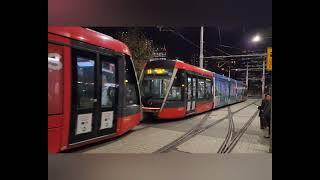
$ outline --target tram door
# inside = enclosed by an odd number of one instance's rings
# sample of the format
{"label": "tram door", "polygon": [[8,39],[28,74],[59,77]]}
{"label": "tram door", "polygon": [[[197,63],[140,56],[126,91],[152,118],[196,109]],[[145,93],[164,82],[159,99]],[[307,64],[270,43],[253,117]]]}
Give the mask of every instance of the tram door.
{"label": "tram door", "polygon": [[195,108],[196,92],[196,78],[189,75],[187,77],[187,105],[186,110],[187,108],[187,114],[190,113],[195,112]]}
{"label": "tram door", "polygon": [[79,50],[72,50],[72,77],[73,81],[72,92],[72,116],[70,126],[70,144],[90,139],[115,133],[116,131],[116,124],[115,99],[117,99],[117,86],[116,61],[115,57]]}

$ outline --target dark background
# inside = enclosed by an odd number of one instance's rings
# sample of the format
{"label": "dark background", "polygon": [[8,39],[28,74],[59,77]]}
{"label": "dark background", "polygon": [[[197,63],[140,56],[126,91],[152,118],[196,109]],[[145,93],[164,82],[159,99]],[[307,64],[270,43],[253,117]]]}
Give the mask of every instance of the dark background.
{"label": "dark background", "polygon": [[[306,2],[296,1],[243,1],[215,1],[211,0],[203,1],[136,1],[120,0],[112,2],[108,1],[86,0],[51,0],[38,2],[24,1],[7,1],[3,8],[11,11],[1,11],[3,19],[3,29],[2,78],[2,130],[3,170],[5,176],[15,179],[25,178],[36,179],[44,179],[48,177],[47,132],[47,79],[46,75],[47,57],[47,25],[60,25],[98,27],[154,26],[159,25],[178,27],[218,26],[237,28],[243,25],[257,27],[267,27],[274,26],[273,65],[273,116],[277,117],[277,121],[273,118],[273,138],[273,178],[283,179],[292,176],[298,179],[311,179],[312,172],[318,167],[313,165],[316,160],[317,127],[316,106],[307,99],[317,103],[316,87],[304,85],[314,85],[317,81],[318,66],[312,63],[317,59],[314,53],[318,51],[316,46],[312,45],[317,41],[316,23],[317,13],[317,5],[306,6]],[[203,175],[200,162],[198,168],[182,169],[184,173],[197,174],[200,180]],[[74,172],[73,179],[78,179],[76,172],[80,170],[70,165],[70,172]],[[138,160],[128,160],[134,167],[142,167]],[[217,170],[224,169],[226,173],[231,174],[229,167],[217,166]],[[245,167],[247,162],[244,158],[238,167]],[[90,164],[85,160],[79,162],[89,168]],[[263,168],[258,171],[252,169],[254,173],[265,172]],[[92,170],[86,174],[95,175],[96,171]],[[162,160],[160,158],[152,161],[153,164]],[[98,169],[107,171],[102,164]],[[304,66],[306,62],[310,62],[313,66]],[[130,169],[124,169],[120,172],[124,174]],[[119,162],[115,160],[107,162],[111,164]],[[159,172],[156,168],[148,173]],[[166,166],[157,167],[164,170]],[[56,166],[60,164],[53,162]],[[233,179],[240,179],[235,176]]]}
{"label": "dark background", "polygon": [[[237,25],[227,27],[223,26],[204,26],[204,57],[215,56],[233,55],[259,53],[266,53],[267,47],[272,47],[272,26],[268,25],[252,25],[250,26],[245,24],[241,26]],[[200,27],[185,27],[145,26],[138,26],[137,28],[145,34],[148,39],[152,40],[153,46],[161,48],[165,47],[167,55],[167,59],[178,59],[190,64],[197,66],[199,66],[200,40]],[[249,62],[250,66],[262,66],[262,58],[251,59],[255,61],[243,61],[243,59],[235,58],[233,62],[231,58],[227,60],[234,63],[227,63],[223,66],[219,66],[219,61],[212,59],[204,59],[204,68],[217,73],[227,76],[229,75],[229,68],[234,69],[246,69],[245,62]],[[262,74],[262,70],[258,71],[249,71],[249,83],[248,88],[250,96],[261,96],[262,82],[261,83]],[[117,39],[120,32],[125,32],[137,26],[133,26],[129,27],[88,27],[97,31],[111,36]],[[233,71],[230,72],[231,78],[245,82],[246,75],[246,71]],[[266,92],[267,92],[272,83],[271,72],[266,71],[265,78]],[[262,38],[261,42],[255,43],[251,42],[252,38],[257,34],[261,34]],[[263,37],[269,37],[264,39]]]}
{"label": "dark background", "polygon": [[[227,55],[215,48],[218,48],[229,54],[242,54],[245,52],[266,52],[266,47],[272,46],[272,39],[265,39],[258,43],[251,43],[251,38],[258,33],[264,36],[272,36],[272,25],[257,26],[249,26],[244,25],[240,26],[235,26],[234,28],[221,26],[204,26],[204,56],[208,56]],[[158,47],[166,47],[169,59],[174,59],[176,58],[189,61],[193,55],[199,56],[200,38],[200,27],[168,27],[156,26],[150,27],[138,26],[141,31],[150,39],[153,40],[154,45]],[[90,27],[90,28],[113,37],[117,39],[117,33],[126,31],[134,26],[129,27]],[[193,43],[193,45],[182,38],[178,34],[182,35]],[[220,39],[219,36],[219,32],[218,27],[220,30]],[[176,32],[168,31],[172,30]],[[219,46],[224,45],[226,46]]]}

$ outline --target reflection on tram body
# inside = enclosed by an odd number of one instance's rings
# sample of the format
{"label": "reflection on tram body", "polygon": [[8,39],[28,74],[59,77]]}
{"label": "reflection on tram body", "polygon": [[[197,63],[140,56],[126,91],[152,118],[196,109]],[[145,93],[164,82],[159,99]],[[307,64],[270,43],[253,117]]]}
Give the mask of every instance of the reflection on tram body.
{"label": "reflection on tram body", "polygon": [[65,27],[49,26],[48,29],[48,152],[55,153],[121,135],[138,125],[142,117],[141,110],[140,95],[135,72],[129,48],[123,43],[109,36],[96,32],[92,30],[79,27]]}
{"label": "reflection on tram body", "polygon": [[189,115],[201,113],[216,108],[246,100],[246,86],[242,82],[227,78],[218,74],[183,62],[178,60],[154,60],[147,63],[141,77],[140,84],[141,94],[141,98],[143,105],[144,114],[159,119],[169,119],[182,118]]}

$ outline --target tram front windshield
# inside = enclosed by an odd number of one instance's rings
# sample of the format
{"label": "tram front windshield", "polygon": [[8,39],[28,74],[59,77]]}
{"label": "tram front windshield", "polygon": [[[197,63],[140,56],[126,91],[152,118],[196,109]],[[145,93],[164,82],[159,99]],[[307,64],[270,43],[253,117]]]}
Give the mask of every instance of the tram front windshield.
{"label": "tram front windshield", "polygon": [[145,99],[146,98],[160,99],[165,97],[165,92],[166,94],[168,87],[169,89],[170,77],[145,77],[142,83],[142,89],[143,87],[142,94],[143,95]]}
{"label": "tram front windshield", "polygon": [[151,70],[147,70],[144,75],[141,88],[142,94],[142,96],[144,100],[151,99],[164,99],[167,92],[169,88],[170,88],[168,99],[169,100],[177,100],[181,99],[181,90],[180,85],[176,86],[174,85],[177,84],[177,76],[174,77],[174,81],[172,87],[169,87],[170,81],[172,77],[172,71],[166,70],[162,71],[166,73],[160,74],[154,74]]}

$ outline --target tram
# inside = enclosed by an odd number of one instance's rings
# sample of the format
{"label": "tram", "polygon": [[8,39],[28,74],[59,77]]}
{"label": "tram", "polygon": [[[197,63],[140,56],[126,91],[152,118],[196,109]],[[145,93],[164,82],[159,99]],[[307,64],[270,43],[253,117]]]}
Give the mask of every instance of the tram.
{"label": "tram", "polygon": [[129,48],[123,43],[111,37],[89,29],[80,27],[59,27],[49,26],[48,29],[48,153],[56,153],[95,142],[121,135],[139,124],[142,116],[141,102],[137,79]]}
{"label": "tram", "polygon": [[141,75],[139,83],[141,94],[141,98],[143,106],[143,111],[146,116],[151,116],[160,119],[173,119],[182,118],[194,114],[205,112],[213,109],[247,100],[247,88],[245,84],[241,82],[218,74],[183,62],[179,60],[154,60],[147,63]]}

